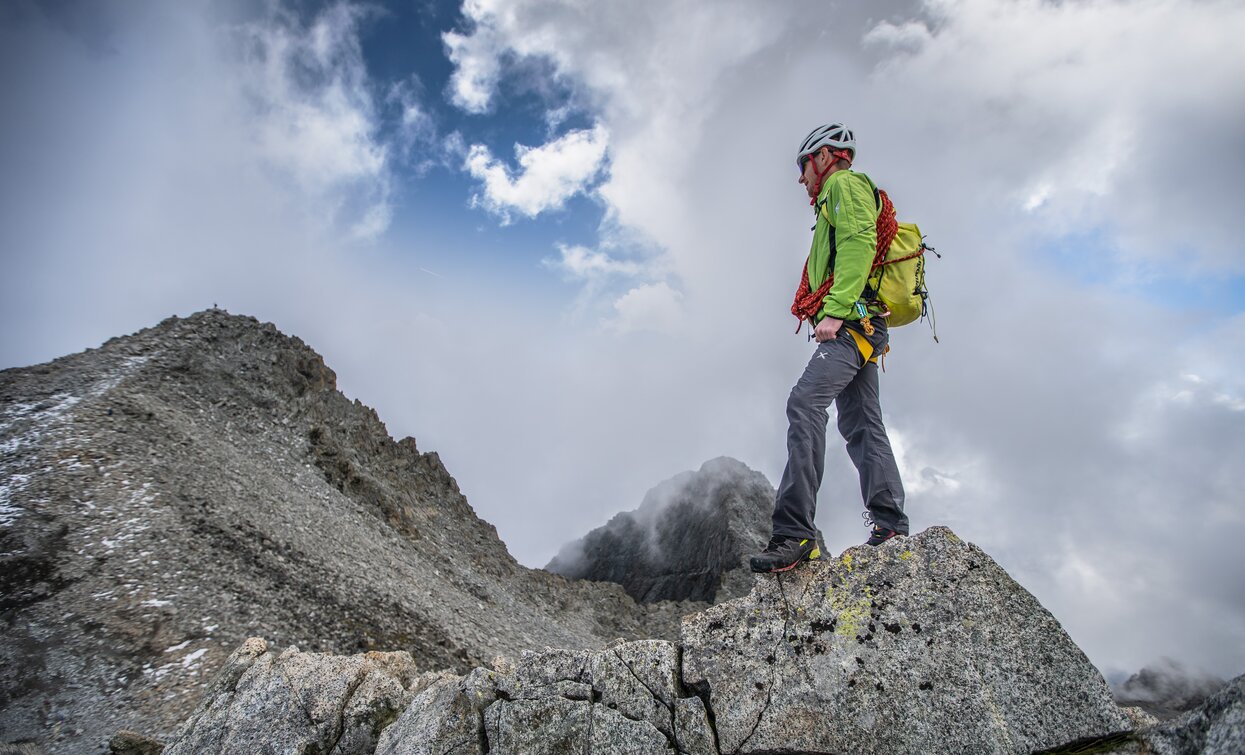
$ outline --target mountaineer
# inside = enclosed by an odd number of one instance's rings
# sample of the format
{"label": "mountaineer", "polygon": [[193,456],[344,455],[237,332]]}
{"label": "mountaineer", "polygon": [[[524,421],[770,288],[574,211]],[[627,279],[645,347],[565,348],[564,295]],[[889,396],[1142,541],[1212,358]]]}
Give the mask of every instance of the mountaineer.
{"label": "mountaineer", "polygon": [[771,540],[764,550],[749,560],[754,572],[782,572],[820,556],[814,520],[817,493],[823,477],[828,406],[834,401],[838,412],[838,428],[846,442],[848,453],[859,474],[862,496],[873,527],[867,544],[876,545],[908,533],[909,522],[903,511],[904,490],[880,411],[878,358],[888,350],[888,306],[879,300],[876,274],[887,249],[878,252],[879,216],[895,225],[893,207],[868,176],[850,169],[857,151],[853,133],[839,122],[815,128],[802,142],[796,155],[801,178],[817,217],[811,248],[792,313],[810,322],[817,347],[788,399],[788,459],[776,496]]}

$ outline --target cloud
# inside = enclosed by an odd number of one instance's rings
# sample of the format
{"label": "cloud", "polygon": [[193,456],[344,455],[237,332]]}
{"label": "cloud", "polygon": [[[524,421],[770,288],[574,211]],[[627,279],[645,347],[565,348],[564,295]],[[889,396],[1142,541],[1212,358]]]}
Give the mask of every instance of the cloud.
{"label": "cloud", "polygon": [[52,14],[79,12],[73,3],[53,11],[37,5],[0,20],[0,98],[15,116],[5,120],[0,159],[8,168],[0,182],[0,244],[4,249],[0,296],[5,321],[25,324],[4,334],[4,356],[9,365],[41,361],[153,323],[173,312],[186,313],[216,304],[270,319],[307,322],[301,311],[314,299],[326,310],[358,308],[353,285],[365,290],[376,285],[351,257],[384,236],[392,221],[393,145],[364,66],[359,39],[369,13],[341,3],[302,17],[271,4],[262,9],[209,3],[91,3],[88,16],[68,22]]}
{"label": "cloud", "polygon": [[417,75],[413,75],[407,79],[393,82],[385,98],[386,103],[396,106],[398,110],[395,138],[395,147],[404,163],[414,163],[417,171],[424,171],[443,157],[443,151],[437,148],[437,127],[432,113],[421,99],[422,85]]}
{"label": "cloud", "polygon": [[[922,129],[945,136],[944,146],[973,146],[956,152],[962,168],[984,173],[986,163],[994,166],[991,182],[1014,187],[1009,196],[1035,214],[1044,232],[1055,234],[1092,223],[1108,226],[1121,239],[1121,264],[1137,258],[1185,268],[1190,264],[1240,274],[1245,270],[1237,239],[1217,220],[1235,204],[1245,186],[1237,171],[1224,168],[1245,159],[1245,92],[1234,84],[1245,78],[1245,58],[1237,50],[1238,33],[1245,25],[1245,7],[1233,2],[1190,3],[1171,0],[1137,3],[1104,0],[1072,4],[983,0],[953,3],[931,0],[923,4],[920,19],[878,22],[863,37],[866,46],[886,56],[871,83],[918,114]],[[1189,228],[1198,228],[1196,241],[1190,243]]]}
{"label": "cloud", "polygon": [[863,38],[863,42],[867,45],[873,44],[880,45],[909,52],[919,52],[929,44],[932,39],[930,31],[926,24],[919,21],[910,21],[899,24],[895,24],[888,21],[882,21],[867,32]]}
{"label": "cloud", "polygon": [[591,250],[582,246],[560,244],[557,248],[561,257],[554,259],[550,258],[544,261],[547,266],[560,270],[572,278],[587,281],[598,281],[609,276],[637,276],[645,270],[638,262],[615,259],[605,252]]}
{"label": "cloud", "polygon": [[573,130],[539,147],[514,146],[519,168],[516,175],[502,162],[494,158],[486,146],[474,143],[467,152],[465,167],[471,175],[483,182],[483,196],[478,195],[474,201],[506,219],[512,210],[531,218],[545,211],[560,209],[568,199],[584,190],[586,185],[603,169],[609,136],[603,126],[597,125],[593,129]]}
{"label": "cloud", "polygon": [[614,302],[614,307],[618,316],[608,323],[610,327],[621,333],[629,333],[648,330],[667,333],[675,330],[681,322],[684,315],[681,294],[664,281],[633,288]]}
{"label": "cloud", "polygon": [[[390,204],[389,145],[380,139],[378,111],[371,93],[359,40],[359,26],[367,17],[366,9],[341,2],[328,7],[304,26],[295,15],[277,8],[273,17],[241,25],[237,30],[241,63],[239,72],[245,94],[252,105],[255,147],[260,159],[292,179],[298,187],[321,202],[331,218],[343,211],[355,217],[350,228],[352,235],[365,239],[378,237],[387,227],[392,214]],[[403,124],[407,129],[411,113],[418,126],[418,112],[409,97],[403,112]]]}
{"label": "cloud", "polygon": [[478,26],[470,35],[452,31],[444,33],[443,40],[448,50],[448,57],[455,66],[449,85],[450,99],[454,104],[470,113],[481,114],[488,111],[500,73],[499,53],[494,36],[489,26]]}

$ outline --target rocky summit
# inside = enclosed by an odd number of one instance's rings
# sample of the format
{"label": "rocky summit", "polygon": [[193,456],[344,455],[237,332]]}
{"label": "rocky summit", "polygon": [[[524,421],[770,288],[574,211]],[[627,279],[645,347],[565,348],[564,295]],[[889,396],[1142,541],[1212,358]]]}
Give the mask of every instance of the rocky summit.
{"label": "rocky summit", "polygon": [[982,551],[940,527],[909,539],[892,541],[875,550],[863,545],[784,575],[757,575],[751,594],[685,617],[680,641],[617,641],[600,650],[544,649],[462,673],[416,673],[406,654],[371,654],[346,658],[266,649],[254,639],[238,650],[201,705],[177,732],[166,752],[377,753],[387,755],[568,753],[706,755],[756,753],[919,754],[940,753],[1238,753],[1245,740],[1244,677],[1183,719],[1162,724],[1116,706],[1106,683],[1051,616]]}
{"label": "rocky summit", "polygon": [[165,737],[195,708],[206,685],[240,643],[256,634],[282,646],[339,654],[375,650],[407,652],[417,669],[465,672],[497,655],[544,647],[599,648],[612,638],[675,638],[681,615],[705,604],[637,604],[617,585],[572,580],[516,563],[490,524],[479,519],[436,454],[420,452],[413,437],[394,441],[374,411],[338,392],[335,374],[307,344],[251,318],[208,309],[40,366],[0,371],[0,666],[0,743],[36,743],[49,751],[97,753],[119,728]]}
{"label": "rocky summit", "polygon": [[747,600],[721,604],[683,621],[684,683],[710,691],[722,752],[1027,752],[1130,728],[1103,678],[1047,611],[986,554],[944,528],[933,528],[915,537],[848,549],[838,560],[828,560],[775,579],[760,579]]}
{"label": "rocky summit", "polygon": [[764,475],[731,458],[723,457],[706,462],[699,470],[678,475],[649,490],[638,509],[617,514],[607,524],[564,546],[545,569],[571,578],[619,583],[636,601],[689,600],[711,602],[745,595],[752,585],[746,557],[762,549],[769,539],[775,491]]}

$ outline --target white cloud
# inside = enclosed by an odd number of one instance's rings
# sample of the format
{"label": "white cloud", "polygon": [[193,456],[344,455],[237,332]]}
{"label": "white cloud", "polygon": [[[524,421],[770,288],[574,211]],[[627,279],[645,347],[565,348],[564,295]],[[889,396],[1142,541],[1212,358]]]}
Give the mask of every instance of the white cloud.
{"label": "white cloud", "polygon": [[875,44],[915,52],[923,48],[931,41],[932,37],[928,27],[920,21],[910,21],[900,24],[895,24],[888,21],[882,21],[875,26],[864,36],[863,41],[866,45]]}
{"label": "white cloud", "polygon": [[[0,141],[0,161],[9,168],[0,179],[0,244],[6,249],[0,294],[5,321],[26,323],[3,339],[8,364],[46,359],[146,325],[174,312],[186,313],[215,304],[280,321],[306,323],[307,301],[326,311],[373,303],[366,274],[353,257],[360,240],[373,244],[391,226],[392,145],[386,142],[359,47],[365,12],[341,4],[297,17],[270,3],[261,8],[193,3],[104,3],[30,9],[0,20],[0,70],[0,99],[6,102],[6,138]],[[85,17],[62,20],[54,15],[80,13]]]}
{"label": "white cloud", "polygon": [[456,67],[449,85],[451,102],[470,113],[480,114],[488,111],[500,72],[499,52],[496,48],[496,39],[488,26],[480,26],[472,34],[463,34],[451,31],[443,35],[449,57]]}
{"label": "white cloud", "polygon": [[515,152],[519,167],[516,175],[502,162],[494,158],[486,146],[478,144],[471,145],[464,164],[470,174],[483,182],[483,195],[475,200],[491,211],[506,218],[511,210],[533,218],[542,212],[561,208],[567,200],[584,189],[603,167],[609,138],[604,127],[598,125],[590,130],[575,130],[538,147],[515,145]]}
{"label": "white cloud", "polygon": [[288,177],[317,204],[313,215],[345,220],[355,237],[374,238],[386,230],[391,216],[390,203],[389,147],[379,136],[379,117],[371,93],[359,39],[359,24],[366,19],[366,10],[342,2],[328,7],[305,28],[294,15],[277,10],[273,17],[238,27],[239,49],[243,56],[239,74],[252,109],[253,137],[259,158]]}
{"label": "white cloud", "polygon": [[644,266],[633,261],[615,259],[605,252],[592,250],[582,246],[558,244],[559,258],[544,260],[546,266],[563,271],[572,278],[588,281],[595,281],[611,276],[636,276],[644,272]]}
{"label": "white cloud", "polygon": [[386,98],[386,102],[397,106],[399,113],[396,131],[396,147],[404,162],[412,162],[418,149],[424,162],[416,165],[417,169],[424,169],[430,164],[427,152],[440,153],[435,147],[437,131],[433,117],[421,100],[422,85],[417,76],[412,76],[408,79],[392,83]]}
{"label": "white cloud", "polygon": [[[1144,258],[1183,268],[1190,262],[1240,274],[1245,268],[1237,235],[1214,220],[1233,211],[1245,186],[1238,172],[1224,169],[1244,157],[1245,59],[1239,52],[1239,35],[1245,28],[1245,7],[1236,2],[1191,2],[1160,0],[1139,3],[1114,0],[1072,3],[929,0],[923,4],[923,19],[875,24],[862,39],[885,58],[871,84],[919,115],[920,129],[938,136],[937,148],[957,154],[957,169],[982,173],[1016,203],[1033,211],[1044,232],[1054,235],[1097,223],[1117,234],[1128,258]],[[1195,249],[1188,244],[1188,227],[1199,228]]]}
{"label": "white cloud", "polygon": [[607,324],[613,329],[621,333],[628,333],[640,331],[652,331],[666,333],[677,331],[685,314],[682,307],[682,295],[665,282],[659,282],[633,288],[615,301],[614,306],[617,316]]}

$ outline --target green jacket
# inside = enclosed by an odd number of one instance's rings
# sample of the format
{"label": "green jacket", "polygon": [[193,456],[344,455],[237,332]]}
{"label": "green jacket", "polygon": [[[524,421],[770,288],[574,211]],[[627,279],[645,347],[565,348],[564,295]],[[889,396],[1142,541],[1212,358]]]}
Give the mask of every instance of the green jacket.
{"label": "green jacket", "polygon": [[844,320],[859,320],[856,305],[866,284],[876,250],[876,224],[879,210],[875,198],[875,185],[867,175],[849,170],[837,171],[826,178],[817,200],[817,217],[807,268],[810,287],[814,291],[823,284],[832,268],[835,280],[816,319],[820,320],[827,316]]}

